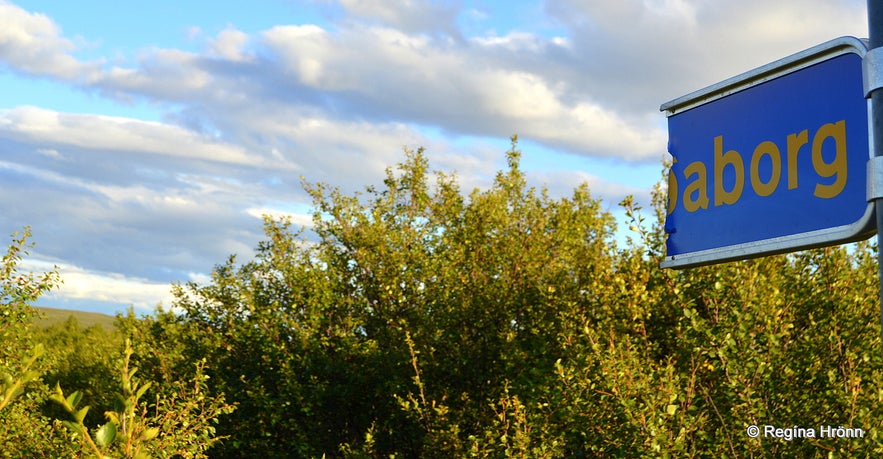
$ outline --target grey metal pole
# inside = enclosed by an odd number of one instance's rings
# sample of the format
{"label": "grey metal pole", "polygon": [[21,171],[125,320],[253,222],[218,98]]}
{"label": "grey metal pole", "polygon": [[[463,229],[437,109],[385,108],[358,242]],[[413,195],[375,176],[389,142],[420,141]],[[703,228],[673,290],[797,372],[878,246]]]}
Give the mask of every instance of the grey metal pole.
{"label": "grey metal pole", "polygon": [[[871,135],[873,152],[873,156],[883,156],[883,89],[878,89],[871,92],[870,97],[872,102],[871,123]],[[873,49],[883,46],[883,0],[868,0],[869,49]],[[880,287],[880,308],[881,340],[883,340],[883,199],[875,199],[877,229],[878,263]]]}

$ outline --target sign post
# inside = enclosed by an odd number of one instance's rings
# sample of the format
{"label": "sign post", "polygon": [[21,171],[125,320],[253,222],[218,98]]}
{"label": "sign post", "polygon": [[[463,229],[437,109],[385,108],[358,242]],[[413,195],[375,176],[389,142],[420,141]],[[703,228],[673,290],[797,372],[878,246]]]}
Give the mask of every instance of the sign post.
{"label": "sign post", "polygon": [[[883,0],[868,0],[868,16],[870,57],[866,66],[865,77],[865,85],[866,95],[871,101],[869,133],[871,138],[872,154],[874,158],[883,158],[883,88],[883,68],[883,58],[878,57],[883,50]],[[881,339],[883,339],[883,197],[878,191],[874,197],[876,212],[877,238],[878,244],[878,266],[880,273],[878,278],[880,282]],[[875,174],[874,183],[881,181]]]}
{"label": "sign post", "polygon": [[668,234],[666,256],[661,267],[683,268],[855,241],[872,236],[876,229],[873,200],[883,196],[883,188],[873,191],[878,168],[870,159],[869,112],[873,104],[867,100],[866,61],[868,43],[853,37],[838,38],[663,104],[660,109],[668,116],[669,148],[673,161],[669,176],[669,198],[665,229]]}

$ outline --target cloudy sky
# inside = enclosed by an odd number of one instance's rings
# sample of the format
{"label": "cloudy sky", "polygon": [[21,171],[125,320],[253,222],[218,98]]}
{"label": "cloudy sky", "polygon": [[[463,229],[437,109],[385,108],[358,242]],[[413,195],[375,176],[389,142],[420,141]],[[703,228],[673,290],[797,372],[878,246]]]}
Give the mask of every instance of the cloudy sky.
{"label": "cloudy sky", "polygon": [[648,205],[650,189],[659,178],[667,139],[660,103],[841,35],[867,36],[865,0],[449,0],[239,0],[125,2],[105,0],[0,2],[0,238],[31,225],[36,244],[27,266],[37,271],[59,266],[65,285],[40,302],[53,307],[112,312],[132,306],[143,313],[168,300],[172,281],[205,280],[212,267],[233,253],[247,259],[262,236],[260,215],[286,213],[307,224],[310,206],[299,180],[323,181],[350,191],[379,183],[385,168],[402,160],[402,147],[426,146],[433,169],[457,172],[464,189],[487,186],[495,171],[504,167],[509,135],[517,132],[530,180],[561,197],[585,181],[610,210],[628,193]]}

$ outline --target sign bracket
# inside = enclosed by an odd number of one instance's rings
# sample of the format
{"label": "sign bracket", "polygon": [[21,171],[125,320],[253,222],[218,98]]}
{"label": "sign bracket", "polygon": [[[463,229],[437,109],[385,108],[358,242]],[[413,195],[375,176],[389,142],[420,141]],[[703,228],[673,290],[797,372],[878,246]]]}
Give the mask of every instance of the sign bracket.
{"label": "sign bracket", "polygon": [[863,84],[866,98],[870,97],[870,94],[877,89],[883,88],[883,48],[877,48],[868,50],[863,59]]}
{"label": "sign bracket", "polygon": [[[871,106],[869,116],[869,137],[871,152],[876,165],[883,153],[883,123],[883,87],[880,83],[881,75],[881,65],[880,51],[883,46],[883,0],[867,0],[869,35],[869,53],[875,56],[864,62],[865,88],[866,92],[865,97],[871,100]],[[878,279],[880,283],[880,309],[881,339],[883,339],[883,198],[874,193],[874,204],[876,216],[878,256]],[[874,166],[876,178],[879,167]]]}
{"label": "sign bracket", "polygon": [[883,199],[883,156],[876,156],[868,160],[867,167],[867,202],[873,202],[879,199]]}

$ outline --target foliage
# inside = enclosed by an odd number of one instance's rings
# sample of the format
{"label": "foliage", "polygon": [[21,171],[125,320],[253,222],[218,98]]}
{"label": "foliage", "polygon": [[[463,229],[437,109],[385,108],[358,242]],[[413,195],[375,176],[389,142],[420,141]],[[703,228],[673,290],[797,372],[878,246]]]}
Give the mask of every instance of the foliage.
{"label": "foliage", "polygon": [[[134,350],[128,341],[118,368],[120,393],[113,397],[115,375],[110,370],[122,336],[97,325],[83,330],[73,318],[58,326],[34,330],[31,326],[36,312],[30,304],[59,282],[56,271],[39,275],[20,273],[18,266],[27,251],[30,232],[26,229],[22,236],[15,234],[0,267],[0,333],[4,337],[0,373],[0,457],[149,457],[172,457],[189,458],[206,457],[205,451],[221,438],[215,436],[214,424],[219,416],[231,412],[233,407],[225,403],[222,396],[208,396],[204,362],[196,362],[188,378],[164,381],[148,400],[146,396],[153,383],[135,376],[136,369],[129,365]],[[80,407],[85,393],[96,402],[109,406],[104,413],[107,422],[95,428],[87,407]],[[46,405],[51,399],[74,419],[63,423],[51,420],[53,413]],[[66,396],[60,387],[61,382],[85,389]],[[55,381],[55,392],[50,393],[43,377]],[[63,432],[62,424],[69,429],[73,438]]]}
{"label": "foliage", "polygon": [[7,246],[7,251],[0,259],[0,364],[3,371],[14,370],[23,355],[28,354],[32,345],[27,327],[32,323],[35,313],[32,303],[60,282],[57,270],[41,274],[28,273],[20,271],[20,262],[29,254],[29,250],[34,245],[27,242],[31,235],[30,228],[26,228],[21,232],[12,233],[12,243]]}
{"label": "foliage", "polygon": [[32,369],[35,365],[36,361],[43,355],[45,349],[41,346],[36,346],[32,352],[31,356],[27,357],[21,364],[22,373],[14,377],[9,374],[3,374],[0,383],[0,411],[4,408],[16,398],[24,392],[24,387],[29,383],[39,378],[40,373]]}
{"label": "foliage", "polygon": [[204,453],[219,438],[213,438],[214,429],[211,425],[219,415],[233,411],[230,406],[224,404],[222,399],[209,400],[204,394],[206,386],[202,366],[196,367],[196,376],[189,387],[184,384],[175,384],[178,391],[168,398],[158,396],[154,405],[150,407],[143,399],[151,384],[136,377],[137,368],[129,366],[133,352],[131,343],[127,342],[120,368],[120,392],[116,396],[113,409],[104,413],[109,422],[90,430],[84,422],[90,407],[79,407],[83,395],[78,391],[66,396],[59,385],[50,399],[60,405],[74,419],[63,423],[82,443],[82,447],[98,458],[119,457],[136,459],[152,457],[163,458],[177,457],[186,458],[206,457]]}
{"label": "foliage", "polygon": [[[104,419],[103,413],[113,408],[115,394],[118,388],[117,378],[118,372],[116,362],[123,348],[124,338],[118,330],[111,330],[99,325],[83,328],[75,317],[71,316],[63,322],[44,327],[35,327],[32,338],[50,351],[45,360],[45,371],[42,378],[48,387],[53,388],[58,385],[69,391],[76,391],[81,394],[82,402],[93,407],[85,418],[85,425],[96,425],[102,423]],[[43,409],[43,413],[52,418],[61,418],[65,412],[56,404],[46,404]]]}
{"label": "foliage", "polygon": [[20,232],[13,233],[5,254],[0,259],[0,381],[0,457],[60,457],[69,452],[64,443],[54,439],[53,434],[57,429],[48,418],[41,414],[39,408],[46,391],[40,379],[42,360],[48,350],[39,344],[35,346],[32,339],[30,325],[36,313],[31,303],[50,290],[60,282],[57,271],[38,274],[21,271],[21,263],[34,245],[27,240],[32,236],[29,227]]}
{"label": "foliage", "polygon": [[[0,412],[39,434],[14,438],[53,438],[29,456],[137,456],[138,450],[162,457],[372,458],[465,457],[623,457],[634,458],[729,457],[878,457],[883,451],[879,406],[883,400],[883,349],[879,327],[877,246],[868,242],[678,271],[659,270],[663,244],[664,189],[655,190],[652,219],[631,196],[621,202],[632,230],[623,243],[617,242],[614,219],[583,185],[566,198],[552,199],[545,190],[528,187],[514,138],[507,165],[488,189],[463,192],[454,176],[430,172],[424,150],[406,151],[404,162],[389,170],[382,185],[351,196],[323,184],[304,184],[316,207],[310,231],[295,232],[289,219],[264,219],[265,238],[252,259],[241,262],[234,256],[214,269],[210,283],[176,285],[173,308],[139,318],[131,312],[117,318],[118,332],[108,333],[64,324],[38,336],[47,356],[31,361],[29,344],[7,347],[5,394],[22,394]],[[65,410],[78,443],[58,444],[57,428],[37,407],[49,396],[31,370],[43,361],[47,380],[70,384],[80,376],[88,383],[68,396],[59,389],[53,397]],[[777,438],[764,433],[764,427],[813,429],[814,437]],[[96,407],[109,403],[108,417],[91,422],[82,407],[88,395]],[[826,427],[861,429],[862,438],[835,438],[819,436]],[[109,356],[124,336],[132,340],[117,367]],[[750,425],[763,429],[757,439],[747,435]],[[115,405],[103,396],[122,389]],[[104,372],[114,367],[121,381]]]}
{"label": "foliage", "polygon": [[[291,230],[289,220],[265,220],[266,241],[259,245],[255,259],[239,264],[234,256],[215,269],[210,284],[178,286],[175,307],[183,311],[173,327],[179,334],[176,353],[207,356],[213,387],[235,398],[240,410],[220,422],[219,431],[230,438],[211,450],[212,457],[321,457],[671,457],[742,456],[763,457],[875,455],[883,450],[876,433],[881,419],[874,410],[881,392],[880,343],[876,319],[876,247],[862,244],[681,271],[661,271],[663,191],[655,196],[656,221],[649,224],[632,198],[623,201],[633,232],[621,249],[614,239],[614,221],[583,185],[565,199],[551,199],[545,191],[527,187],[514,141],[507,170],[498,173],[491,189],[463,194],[454,177],[437,172],[433,184],[424,151],[406,151],[406,161],[388,172],[382,188],[350,196],[322,184],[305,184],[315,203],[313,239]],[[834,425],[860,427],[868,434],[863,439],[749,439],[745,427],[768,424],[781,427]]]}

